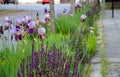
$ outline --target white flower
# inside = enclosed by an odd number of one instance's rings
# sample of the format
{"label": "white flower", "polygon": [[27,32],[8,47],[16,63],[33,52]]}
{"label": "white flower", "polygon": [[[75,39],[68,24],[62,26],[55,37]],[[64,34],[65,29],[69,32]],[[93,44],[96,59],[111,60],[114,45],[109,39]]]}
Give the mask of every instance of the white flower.
{"label": "white flower", "polygon": [[90,33],[94,34],[94,31],[92,30],[90,30]]}
{"label": "white flower", "polygon": [[44,27],[40,27],[42,28],[38,28],[38,33],[46,33],[46,31]]}
{"label": "white flower", "polygon": [[81,14],[81,19],[86,19],[87,16],[84,14],[82,16]]}

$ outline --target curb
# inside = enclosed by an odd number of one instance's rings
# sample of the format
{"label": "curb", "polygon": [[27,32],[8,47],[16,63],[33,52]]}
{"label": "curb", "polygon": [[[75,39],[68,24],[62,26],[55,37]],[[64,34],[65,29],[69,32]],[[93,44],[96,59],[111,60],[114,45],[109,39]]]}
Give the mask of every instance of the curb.
{"label": "curb", "polygon": [[0,14],[9,13],[17,12],[21,12],[25,10],[7,10],[9,11],[0,12]]}

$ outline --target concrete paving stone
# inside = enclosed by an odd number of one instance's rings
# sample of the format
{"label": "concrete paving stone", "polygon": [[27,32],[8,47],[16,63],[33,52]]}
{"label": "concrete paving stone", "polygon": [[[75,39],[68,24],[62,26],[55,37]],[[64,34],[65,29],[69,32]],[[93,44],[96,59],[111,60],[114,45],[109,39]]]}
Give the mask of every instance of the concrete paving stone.
{"label": "concrete paving stone", "polygon": [[108,48],[120,48],[120,45],[111,45],[113,46],[109,45],[105,47]]}
{"label": "concrete paving stone", "polygon": [[97,71],[91,72],[93,73],[89,76],[92,77],[102,77],[102,76],[99,70]]}
{"label": "concrete paving stone", "polygon": [[103,21],[103,25],[107,26],[105,25],[111,25],[111,27],[113,23],[114,25],[114,20],[112,19],[107,19]]}
{"label": "concrete paving stone", "polygon": [[[120,58],[118,57],[107,57],[106,55],[106,59],[110,62],[110,66],[111,65],[115,63],[116,64],[120,64]],[[109,67],[108,69],[110,69]]]}
{"label": "concrete paving stone", "polygon": [[110,26],[106,26],[105,28],[104,26],[104,31],[112,31],[119,30],[119,26],[118,28],[116,27]]}
{"label": "concrete paving stone", "polygon": [[118,36],[119,37],[115,36],[110,36],[106,38],[105,37],[106,42],[119,42],[120,40],[119,41],[120,37]]}
{"label": "concrete paving stone", "polygon": [[109,75],[106,77],[120,77],[117,75]]}
{"label": "concrete paving stone", "polygon": [[120,36],[120,34],[119,30],[114,30],[116,31],[112,30],[114,31],[105,31],[104,33],[106,38],[106,35],[119,36]]}
{"label": "concrete paving stone", "polygon": [[108,48],[104,49],[106,50],[106,57],[111,58],[120,58],[120,48],[114,48],[110,47],[112,48]]}

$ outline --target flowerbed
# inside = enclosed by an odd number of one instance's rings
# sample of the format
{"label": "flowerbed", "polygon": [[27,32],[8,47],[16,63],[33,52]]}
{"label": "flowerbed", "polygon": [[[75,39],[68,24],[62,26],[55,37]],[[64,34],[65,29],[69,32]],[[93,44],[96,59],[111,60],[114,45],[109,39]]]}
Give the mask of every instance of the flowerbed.
{"label": "flowerbed", "polygon": [[[97,35],[98,37],[96,21],[99,16],[98,15],[99,11],[97,5],[93,4],[88,4],[84,3],[84,6],[80,6],[76,11],[76,13],[74,16],[70,15],[61,16],[56,19],[56,33],[55,35],[50,32],[51,31],[50,26],[48,26],[50,22],[46,23],[48,24],[44,24],[44,22],[41,23],[45,25],[47,25],[45,28],[47,33],[45,35],[47,36],[42,36],[41,34],[39,38],[38,34],[39,36],[39,33],[31,33],[35,31],[30,29],[28,29],[28,34],[25,35],[24,38],[15,40],[17,41],[17,44],[15,48],[14,45],[10,48],[4,46],[3,50],[1,50],[0,55],[0,77],[47,77],[83,77],[84,73],[84,69],[86,64],[90,62],[91,57],[94,56],[97,51]],[[45,32],[44,29],[40,30],[44,33]],[[30,22],[30,26],[32,24],[33,27],[34,23],[31,23]],[[86,14],[84,15],[82,17],[82,14]],[[45,20],[50,20],[48,19],[47,19]]]}

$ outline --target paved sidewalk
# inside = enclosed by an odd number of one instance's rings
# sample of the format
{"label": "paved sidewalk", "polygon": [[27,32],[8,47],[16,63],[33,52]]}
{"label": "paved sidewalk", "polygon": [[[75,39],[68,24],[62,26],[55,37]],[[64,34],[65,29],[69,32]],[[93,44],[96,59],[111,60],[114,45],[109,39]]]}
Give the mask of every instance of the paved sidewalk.
{"label": "paved sidewalk", "polygon": [[[104,20],[103,18],[104,33],[105,43],[105,47],[106,57],[107,59],[110,63],[110,65],[108,69],[106,69],[108,72],[108,76],[106,77],[120,77],[120,10],[115,10],[115,16],[116,17],[112,18],[112,11],[110,10],[106,10],[105,13]],[[92,66],[94,70],[91,75],[90,77],[102,77],[101,73],[100,72],[100,64],[101,56],[100,51],[99,51],[92,60],[92,65],[90,66]],[[100,46],[98,45],[99,46],[98,50],[101,50]]]}
{"label": "paved sidewalk", "polygon": [[111,12],[110,11],[106,11],[105,18],[103,23],[104,27],[104,31],[106,46],[106,56],[109,60],[110,59],[111,62],[115,62],[113,61],[119,62],[115,60],[118,59],[120,63],[120,59],[117,58],[120,58],[120,10],[116,10],[115,13],[115,18],[111,18]]}
{"label": "paved sidewalk", "polygon": [[104,33],[106,45],[105,51],[106,49],[106,57],[110,63],[110,67],[108,69],[108,77],[120,77],[120,10],[115,10],[115,17],[113,18],[111,18],[111,12],[109,9],[107,12],[106,10],[105,17],[103,22],[104,28]]}

